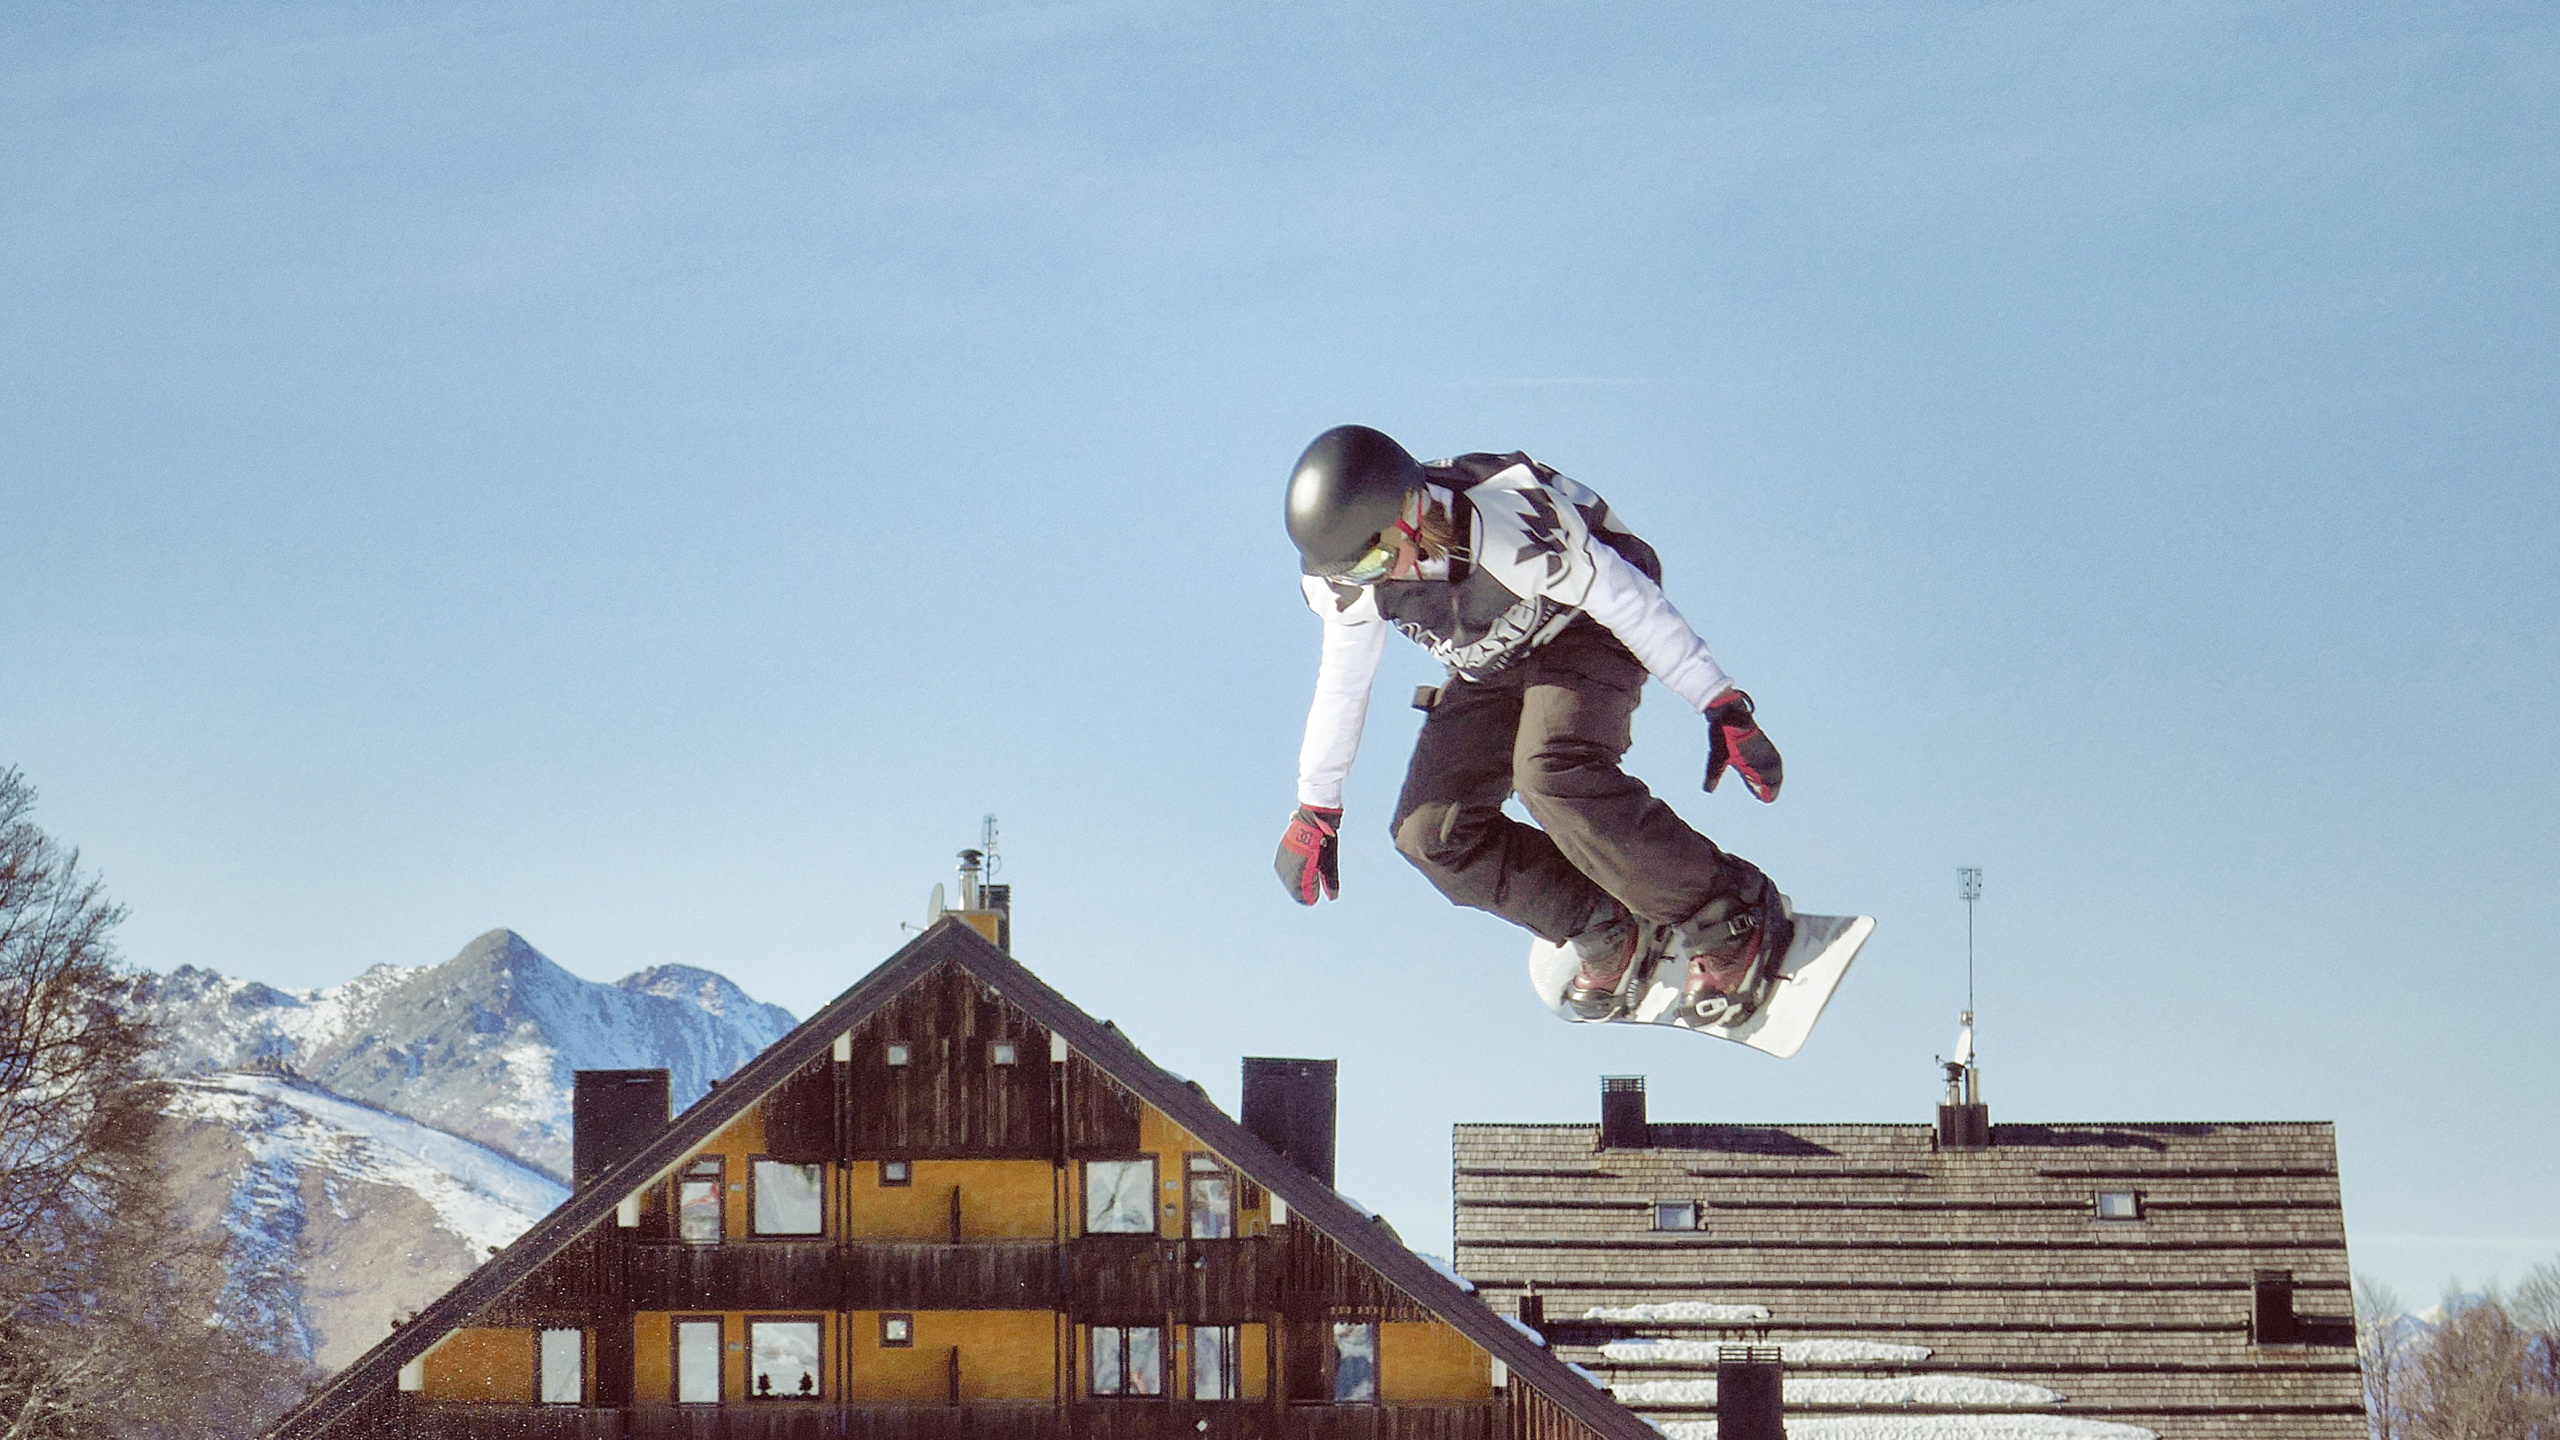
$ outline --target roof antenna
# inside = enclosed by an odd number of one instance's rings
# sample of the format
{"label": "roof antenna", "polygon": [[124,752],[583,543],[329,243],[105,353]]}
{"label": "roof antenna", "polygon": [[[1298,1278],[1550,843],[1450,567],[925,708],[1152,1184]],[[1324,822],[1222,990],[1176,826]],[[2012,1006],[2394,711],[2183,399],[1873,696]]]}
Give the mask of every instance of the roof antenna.
{"label": "roof antenna", "polygon": [[1954,1142],[1967,1148],[1987,1142],[1987,1133],[1976,1140],[1964,1117],[1973,1116],[1972,1124],[1987,1132],[1987,1113],[1981,1110],[1981,1090],[1974,1032],[1976,987],[1975,934],[1975,907],[1982,894],[1982,868],[1967,866],[1958,868],[1959,898],[1965,903],[1967,915],[1967,997],[1953,1060],[1940,1059],[1948,1089],[1941,1107],[1942,1142],[1951,1121],[1957,1125]]}
{"label": "roof antenna", "polygon": [[1001,872],[1002,864],[998,849],[998,821],[995,813],[989,812],[983,816],[981,849],[984,859],[984,878],[992,882]]}

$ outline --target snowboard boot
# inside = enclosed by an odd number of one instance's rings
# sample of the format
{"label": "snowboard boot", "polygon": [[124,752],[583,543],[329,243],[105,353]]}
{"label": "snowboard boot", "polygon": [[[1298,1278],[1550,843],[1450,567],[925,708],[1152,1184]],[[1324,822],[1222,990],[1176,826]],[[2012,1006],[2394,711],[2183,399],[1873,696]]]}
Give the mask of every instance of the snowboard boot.
{"label": "snowboard boot", "polygon": [[1605,920],[1573,936],[1570,942],[1580,956],[1580,966],[1565,995],[1566,1004],[1578,1021],[1601,1022],[1619,1018],[1633,1010],[1633,997],[1649,967],[1638,963],[1644,956],[1650,926],[1613,903],[1608,906]]}
{"label": "snowboard boot", "polygon": [[1711,902],[1692,918],[1672,928],[1673,956],[1688,960],[1689,976],[1681,1005],[1691,1023],[1730,1026],[1744,1022],[1763,1005],[1776,986],[1776,970],[1792,942],[1795,928],[1789,902],[1762,876],[1757,904],[1730,897]]}

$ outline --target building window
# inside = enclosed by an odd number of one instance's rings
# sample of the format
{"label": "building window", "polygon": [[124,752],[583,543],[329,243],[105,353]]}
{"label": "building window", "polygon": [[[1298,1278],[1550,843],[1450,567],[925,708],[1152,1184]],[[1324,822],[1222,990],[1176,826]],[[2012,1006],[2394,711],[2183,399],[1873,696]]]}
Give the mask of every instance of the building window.
{"label": "building window", "polygon": [[678,1184],[678,1238],[684,1241],[698,1243],[718,1243],[723,1237],[723,1215],[724,1163],[720,1156],[698,1158],[683,1172]]}
{"label": "building window", "polygon": [[911,1185],[913,1180],[912,1163],[905,1160],[885,1160],[879,1162],[878,1170],[879,1184],[884,1187],[901,1187]]}
{"label": "building window", "polygon": [[1018,1048],[1015,1041],[996,1041],[990,1045],[990,1062],[997,1066],[1015,1066],[1018,1062]]}
{"label": "building window", "polygon": [[2133,1190],[2100,1190],[2094,1193],[2094,1217],[2103,1221],[2138,1221],[2143,1218],[2140,1192]]}
{"label": "building window", "polygon": [[584,1331],[574,1329],[545,1329],[540,1332],[539,1349],[540,1397],[544,1404],[577,1405],[584,1401],[583,1372]]}
{"label": "building window", "polygon": [[1240,1398],[1240,1328],[1233,1326],[1200,1326],[1192,1328],[1192,1395],[1195,1400],[1231,1400]]}
{"label": "building window", "polygon": [[1657,1201],[1652,1204],[1653,1221],[1652,1228],[1657,1231],[1696,1231],[1704,1228],[1701,1204],[1694,1201]]}
{"label": "building window", "polygon": [[1090,1393],[1097,1396],[1157,1397],[1163,1394],[1162,1330],[1157,1327],[1119,1327],[1097,1326],[1089,1330],[1090,1370]]}
{"label": "building window", "polygon": [[1192,1154],[1187,1161],[1188,1234],[1191,1238],[1208,1239],[1232,1238],[1236,1233],[1235,1186],[1232,1174],[1212,1156]]}
{"label": "building window", "polygon": [[914,1342],[913,1315],[901,1313],[887,1313],[880,1316],[880,1343],[883,1348],[910,1348]]}
{"label": "building window", "polygon": [[674,1331],[676,1401],[683,1404],[717,1404],[720,1400],[721,1323],[717,1318],[677,1319]]}
{"label": "building window", "polygon": [[884,1048],[884,1058],[887,1065],[894,1068],[910,1066],[912,1058],[912,1048],[907,1042],[899,1041],[887,1042]]}
{"label": "building window", "polygon": [[1153,1234],[1158,1229],[1155,1214],[1156,1162],[1148,1158],[1133,1161],[1085,1161],[1085,1231],[1094,1234],[1121,1233]]}
{"label": "building window", "polygon": [[758,1158],[750,1166],[752,1232],[759,1236],[800,1236],[824,1234],[824,1166],[820,1164],[798,1164]]}
{"label": "building window", "polygon": [[758,1319],[749,1321],[750,1395],[758,1399],[820,1399],[822,1332],[820,1320],[794,1317],[790,1319]]}
{"label": "building window", "polygon": [[1376,1404],[1379,1398],[1379,1374],[1378,1365],[1379,1329],[1375,1322],[1337,1323],[1332,1326],[1334,1354],[1333,1392],[1336,1404]]}

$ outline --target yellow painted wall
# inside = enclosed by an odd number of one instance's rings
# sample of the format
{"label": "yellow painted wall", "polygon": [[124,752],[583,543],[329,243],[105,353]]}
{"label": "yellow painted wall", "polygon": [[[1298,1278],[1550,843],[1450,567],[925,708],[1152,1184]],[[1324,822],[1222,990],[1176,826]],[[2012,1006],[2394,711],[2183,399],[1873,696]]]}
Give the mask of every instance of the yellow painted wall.
{"label": "yellow painted wall", "polygon": [[424,1397],[435,1401],[531,1403],[537,1399],[538,1342],[534,1330],[521,1328],[470,1328],[457,1331],[424,1357]]}
{"label": "yellow painted wall", "polygon": [[[1158,1234],[1178,1239],[1186,1232],[1186,1162],[1191,1153],[1214,1154],[1212,1150],[1154,1107],[1140,1103],[1140,1148],[1157,1160],[1158,1189],[1157,1206]],[[1237,1205],[1236,1230],[1240,1237],[1268,1232],[1267,1196],[1261,1205],[1250,1208]],[[1079,1166],[1075,1192],[1071,1197],[1071,1234],[1081,1234],[1083,1221],[1082,1174]],[[1245,1177],[1230,1164],[1229,1168],[1239,1183]]]}
{"label": "yellow painted wall", "polygon": [[634,1315],[634,1381],[632,1394],[639,1404],[671,1404],[674,1391],[672,1360],[672,1317],[669,1313],[642,1311]]}
{"label": "yellow painted wall", "polygon": [[880,1311],[860,1311],[850,1315],[854,1401],[897,1401],[940,1404],[946,1402],[948,1353],[956,1346],[961,1354],[962,1401],[1051,1400],[1056,1394],[1054,1315],[1044,1311],[911,1311],[914,1321],[914,1344],[900,1349],[880,1346]]}
{"label": "yellow painted wall", "polygon": [[1004,1160],[933,1161],[912,1161],[912,1185],[882,1187],[877,1161],[859,1161],[849,1166],[849,1239],[943,1241],[949,1237],[950,1193],[955,1184],[962,1193],[962,1232],[964,1240],[1049,1240],[1054,1232],[1053,1167],[1046,1161]]}
{"label": "yellow painted wall", "polygon": [[1454,1328],[1439,1322],[1389,1322],[1380,1326],[1380,1397],[1383,1404],[1483,1400],[1491,1395],[1489,1356]]}

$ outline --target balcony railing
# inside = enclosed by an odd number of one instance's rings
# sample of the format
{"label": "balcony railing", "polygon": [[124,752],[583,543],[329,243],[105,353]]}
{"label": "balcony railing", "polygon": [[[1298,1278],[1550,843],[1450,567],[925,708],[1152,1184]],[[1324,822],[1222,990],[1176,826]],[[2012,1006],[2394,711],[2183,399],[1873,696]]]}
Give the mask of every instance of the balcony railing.
{"label": "balcony railing", "polygon": [[825,1309],[913,1309],[918,1310],[1063,1309],[1078,1319],[1131,1320],[1172,1315],[1178,1323],[1237,1323],[1265,1317],[1276,1307],[1281,1266],[1274,1244],[1266,1239],[1168,1240],[1143,1236],[1090,1236],[1058,1244],[1016,1241],[961,1243],[752,1241],[702,1245],[631,1241],[603,1249],[535,1291],[530,1287],[491,1312],[497,1323],[538,1323],[555,1314],[565,1320],[646,1310]]}
{"label": "balcony railing", "polygon": [[958,1406],[848,1406],[783,1403],[697,1407],[646,1406],[615,1410],[557,1406],[413,1403],[403,1407],[403,1434],[414,1440],[1203,1440],[1498,1440],[1498,1410],[1494,1403],[1366,1406],[1292,1404],[1278,1415],[1263,1401],[1189,1402],[1171,1400],[1083,1402],[1069,1409],[1042,1402]]}

